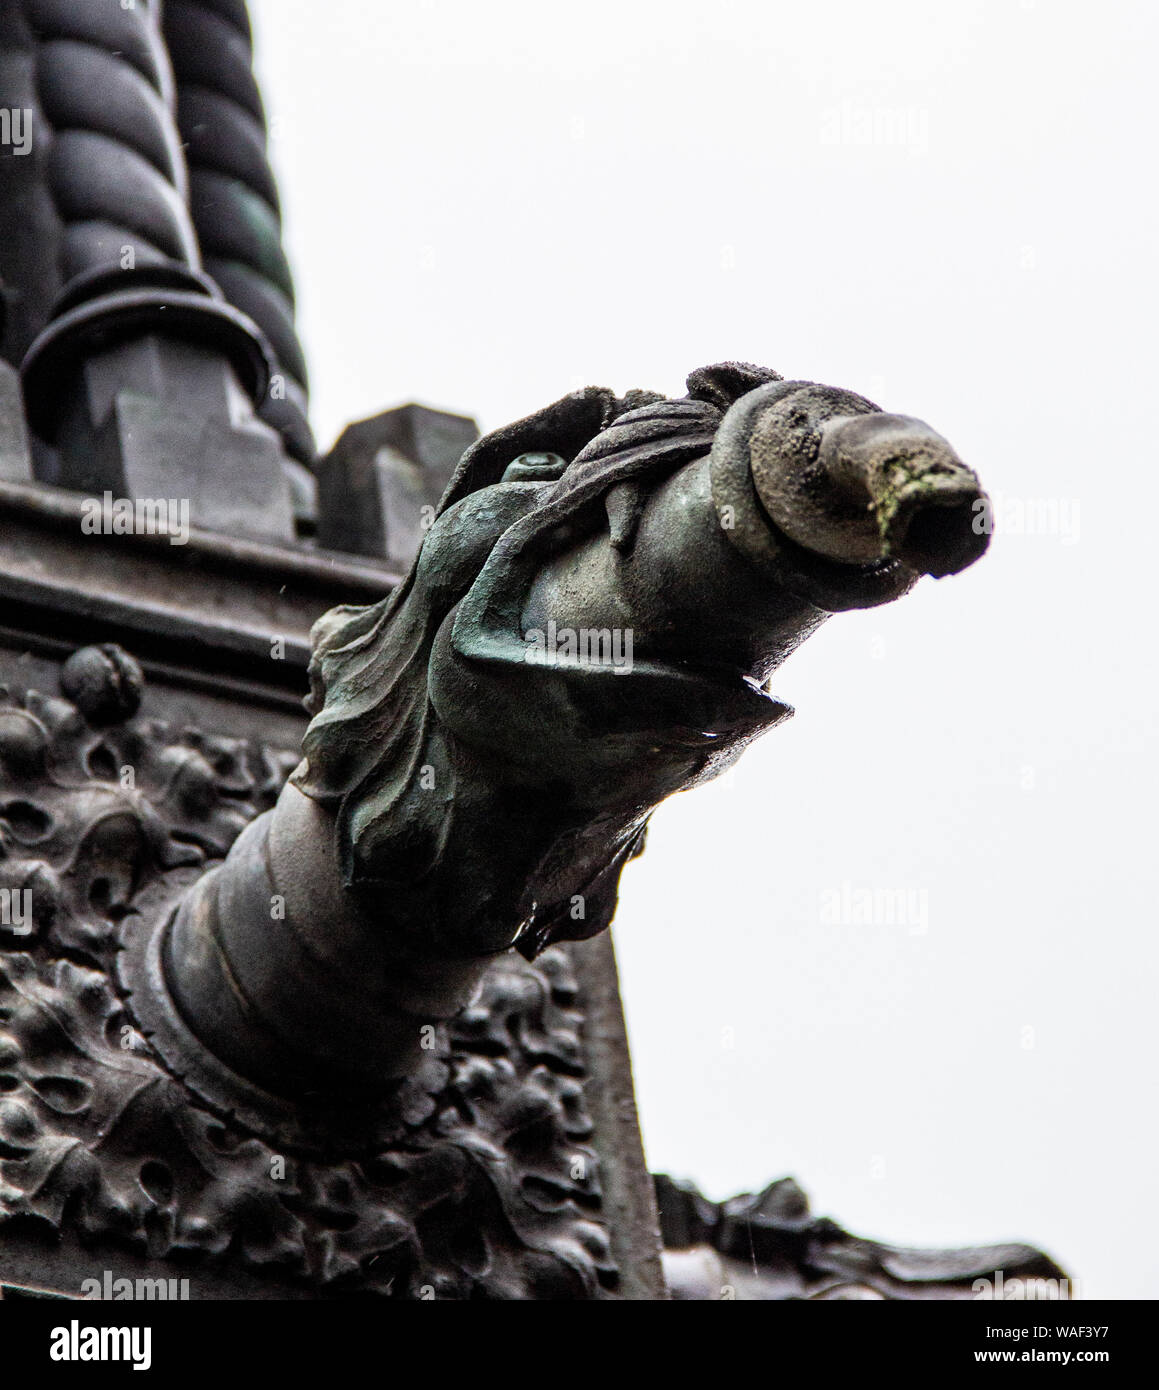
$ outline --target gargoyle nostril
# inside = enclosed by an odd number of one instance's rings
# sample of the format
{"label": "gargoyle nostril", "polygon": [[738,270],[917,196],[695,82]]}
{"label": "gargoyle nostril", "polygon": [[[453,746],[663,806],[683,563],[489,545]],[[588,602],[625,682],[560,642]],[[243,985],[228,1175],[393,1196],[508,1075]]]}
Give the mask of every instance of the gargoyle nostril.
{"label": "gargoyle nostril", "polygon": [[964,501],[951,503],[936,502],[920,505],[911,512],[901,534],[891,544],[891,553],[920,572],[939,577],[960,572],[981,557],[989,543],[989,533],[978,524],[981,511],[976,504],[979,498],[971,497]]}

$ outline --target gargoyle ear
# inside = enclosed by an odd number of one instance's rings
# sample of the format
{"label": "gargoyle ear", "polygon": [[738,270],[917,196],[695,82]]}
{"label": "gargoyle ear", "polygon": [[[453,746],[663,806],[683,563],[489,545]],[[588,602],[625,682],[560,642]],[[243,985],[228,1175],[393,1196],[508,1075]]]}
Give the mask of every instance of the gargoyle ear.
{"label": "gargoyle ear", "polygon": [[686,385],[690,397],[716,405],[722,412],[726,411],[741,397],[764,384],[783,380],[782,375],[770,369],[743,362],[724,362],[697,369],[686,378]]}
{"label": "gargoyle ear", "polygon": [[608,388],[588,387],[572,393],[523,419],[483,436],[465,452],[439,505],[440,513],[468,494],[499,482],[507,465],[520,455],[551,452],[560,455],[568,462],[609,423],[621,405],[616,394]]}

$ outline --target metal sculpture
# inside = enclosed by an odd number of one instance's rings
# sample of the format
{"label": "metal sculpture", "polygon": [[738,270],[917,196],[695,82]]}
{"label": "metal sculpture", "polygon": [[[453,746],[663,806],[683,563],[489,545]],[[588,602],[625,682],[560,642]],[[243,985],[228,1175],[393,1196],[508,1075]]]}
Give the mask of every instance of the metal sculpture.
{"label": "metal sculpture", "polygon": [[[929,427],[847,392],[734,362],[693,371],[684,398],[589,388],[479,440],[470,419],[409,405],[353,426],[319,459],[306,420],[306,382],[242,0],[77,5],[71,0],[15,0],[0,12],[0,111],[22,115],[20,146],[0,152],[0,600],[0,1288],[81,1296],[187,1272],[198,1298],[655,1298],[674,1294],[680,1297],[959,1297],[978,1271],[1059,1272],[1026,1246],[924,1254],[865,1243],[812,1216],[792,1183],[719,1208],[644,1169],[609,937],[620,875],[661,799],[714,777],[790,712],[769,687],[778,664],[833,613],[896,600],[922,575],[956,574],[986,549],[988,504],[975,475]],[[737,1222],[747,1231],[753,1269],[737,1268]]]}

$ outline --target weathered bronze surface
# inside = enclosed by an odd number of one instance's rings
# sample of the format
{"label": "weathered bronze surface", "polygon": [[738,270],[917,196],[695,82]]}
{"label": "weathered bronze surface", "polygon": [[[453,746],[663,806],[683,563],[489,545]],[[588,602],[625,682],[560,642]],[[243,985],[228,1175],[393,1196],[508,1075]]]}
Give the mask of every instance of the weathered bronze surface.
{"label": "weathered bronze surface", "polygon": [[[313,720],[304,742],[305,760],[273,810],[247,831],[221,870],[200,881],[166,929],[158,964],[179,1012],[213,1052],[268,1089],[292,1094],[325,1085],[358,1091],[409,1072],[418,1059],[424,1028],[465,1008],[492,956],[513,946],[531,959],[553,941],[590,938],[611,922],[622,865],[640,849],[654,805],[725,770],[754,738],[790,713],[767,687],[777,665],[833,611],[879,604],[906,592],[923,566],[945,573],[973,560],[986,543],[971,524],[984,500],[975,476],[920,422],[885,416],[863,398],[738,363],[694,372],[683,400],[582,391],[468,449],[407,580],[380,606],[332,612],[315,628]],[[833,501],[814,488],[813,503],[830,550],[842,548],[832,517],[891,508],[890,526],[868,563],[811,550],[807,518],[789,541],[764,510],[757,489],[781,453],[809,459],[868,420],[878,423],[873,494]],[[904,460],[904,477],[891,482],[890,460]]]}
{"label": "weathered bronze surface", "polygon": [[[406,1298],[574,1298],[614,1296],[624,1280],[631,1296],[661,1296],[657,1238],[636,1227],[630,1251],[603,1218],[603,1172],[611,1171],[618,1217],[642,1201],[638,1137],[595,1132],[586,1094],[594,1076],[601,1097],[625,1088],[626,1060],[593,1055],[592,1048],[624,1047],[617,1005],[584,1010],[610,965],[557,947],[532,965],[512,953],[495,962],[472,1006],[436,1033],[411,1076],[384,1095],[317,1094],[289,1104],[248,1085],[201,1052],[171,1065],[154,1045],[158,999],[122,962],[275,796],[298,755],[292,748],[166,723],[131,657],[112,645],[78,650],[62,668],[72,698],[34,691],[0,700],[0,760],[4,771],[2,880],[6,893],[27,894],[30,913],[0,929],[0,1280],[73,1292],[108,1268],[121,1279],[177,1263],[199,1297],[337,1296],[359,1292]],[[622,1157],[635,1142],[635,1168]],[[650,1192],[643,1204],[655,1230]],[[585,1026],[601,1031],[585,1044]]]}
{"label": "weathered bronze surface", "polygon": [[470,418],[408,405],[351,426],[324,459],[316,457],[244,0],[170,0],[163,6],[19,0],[0,9],[0,109],[27,115],[27,147],[0,157],[0,1285],[79,1296],[86,1283],[190,1273],[195,1298],[665,1298],[661,1240],[677,1297],[955,1297],[975,1271],[1056,1268],[1025,1246],[920,1255],[860,1241],[811,1215],[792,1184],[720,1208],[659,1179],[660,1211],[643,1161],[609,927],[624,863],[639,852],[655,805],[718,774],[791,712],[770,690],[776,667],[832,614],[894,601],[920,578],[957,573],[986,549],[988,504],[976,477],[931,428],[845,391],[735,362],[693,371],[684,398],[588,387],[479,440]]}

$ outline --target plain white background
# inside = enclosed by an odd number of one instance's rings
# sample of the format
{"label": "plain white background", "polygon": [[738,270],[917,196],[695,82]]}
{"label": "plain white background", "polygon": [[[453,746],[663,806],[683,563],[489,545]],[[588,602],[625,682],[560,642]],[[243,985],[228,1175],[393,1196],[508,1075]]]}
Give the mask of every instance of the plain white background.
{"label": "plain white background", "polygon": [[[563,6],[510,0],[254,0],[259,56],[323,444],[348,421],[411,399],[472,414],[490,429],[588,382],[678,392],[692,367],[734,357],[856,390],[940,429],[1000,497],[999,532],[981,564],[879,611],[836,617],[780,671],[775,690],[799,709],[724,782],[672,801],[656,814],[647,855],[626,873],[616,931],[649,1162],[723,1197],[793,1172],[823,1211],[862,1234],[920,1246],[1026,1237],[1060,1257],[1088,1297],[1157,1297],[1155,1025],[1156,672],[1152,595],[1159,505],[1152,415],[1155,395],[1154,6],[1048,0],[608,3]],[[846,894],[907,892],[908,921],[830,919]]]}

